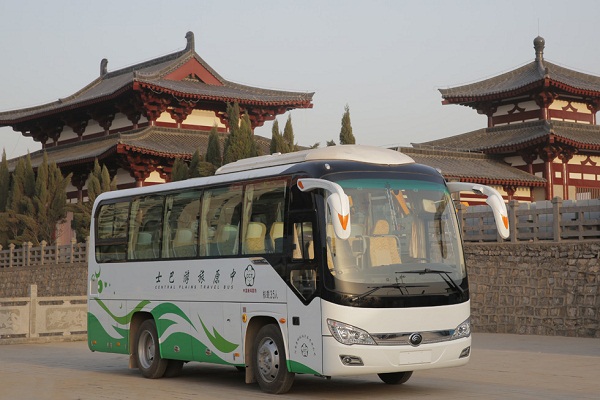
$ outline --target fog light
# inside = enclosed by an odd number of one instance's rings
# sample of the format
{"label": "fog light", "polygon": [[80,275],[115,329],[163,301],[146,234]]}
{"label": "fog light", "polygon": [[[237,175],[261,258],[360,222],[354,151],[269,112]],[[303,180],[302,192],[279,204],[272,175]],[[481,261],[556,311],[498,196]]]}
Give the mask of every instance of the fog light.
{"label": "fog light", "polygon": [[362,366],[364,365],[361,358],[356,356],[348,355],[340,355],[341,362],[345,365],[350,366]]}
{"label": "fog light", "polygon": [[462,350],[462,351],[459,356],[459,358],[461,358],[468,357],[470,354],[470,346]]}

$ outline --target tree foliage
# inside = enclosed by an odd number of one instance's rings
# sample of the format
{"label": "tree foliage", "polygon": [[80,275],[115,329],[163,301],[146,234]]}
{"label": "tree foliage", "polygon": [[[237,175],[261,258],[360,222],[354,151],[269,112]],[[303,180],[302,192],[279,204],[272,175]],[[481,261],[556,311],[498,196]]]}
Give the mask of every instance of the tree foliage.
{"label": "tree foliage", "polygon": [[341,128],[339,140],[341,145],[350,144],[356,144],[355,138],[353,134],[352,129],[350,118],[350,113],[348,104],[345,107],[345,111],[342,118],[341,123]]}
{"label": "tree foliage", "polygon": [[5,150],[3,150],[2,159],[0,166],[0,212],[6,211],[6,207],[8,203],[11,179]]}
{"label": "tree foliage", "polygon": [[95,160],[93,168],[86,182],[87,194],[87,201],[83,201],[72,205],[71,210],[73,213],[73,219],[71,223],[71,228],[76,232],[76,236],[80,241],[86,239],[89,235],[92,208],[96,198],[102,193],[117,189],[116,177],[111,180],[110,174],[106,166],[100,167],[99,161]]}
{"label": "tree foliage", "polygon": [[188,178],[188,173],[189,169],[187,164],[183,159],[179,158],[177,158],[174,163],[172,168],[171,177],[171,181],[174,182],[184,180]]}
{"label": "tree foliage", "polygon": [[216,169],[222,165],[222,155],[219,137],[216,124],[212,126],[209,136],[207,148],[207,152],[205,157],[205,161],[212,164]]}
{"label": "tree foliage", "polygon": [[0,212],[0,240],[4,246],[10,243],[21,244],[28,241],[38,246],[42,241],[53,244],[56,239],[56,226],[65,220],[67,213],[66,191],[71,175],[64,177],[55,163],[49,161],[45,152],[42,163],[37,167],[37,174],[32,167],[30,154],[19,159],[11,177],[3,172],[4,167],[0,167],[0,187],[9,187],[9,192],[4,210]]}
{"label": "tree foliage", "polygon": [[286,153],[298,151],[298,146],[296,142],[295,144],[295,139],[293,130],[291,114],[288,114],[288,118],[285,125],[282,137],[283,137],[283,145]]}
{"label": "tree foliage", "polygon": [[239,118],[240,112],[239,105],[236,103],[227,105],[227,112],[230,132],[226,140],[224,145],[223,164],[227,164],[238,160],[256,156],[258,155],[258,150],[253,135],[250,120],[248,114],[244,113],[243,118]]}
{"label": "tree foliage", "polygon": [[282,133],[280,132],[279,127],[278,121],[276,118],[273,123],[272,130],[272,134],[270,146],[270,154],[285,153]]}

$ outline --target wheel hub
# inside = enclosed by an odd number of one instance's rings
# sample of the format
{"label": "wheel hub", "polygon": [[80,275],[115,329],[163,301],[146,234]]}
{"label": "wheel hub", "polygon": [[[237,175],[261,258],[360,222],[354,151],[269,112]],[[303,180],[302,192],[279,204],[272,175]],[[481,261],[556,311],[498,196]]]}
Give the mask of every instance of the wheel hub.
{"label": "wheel hub", "polygon": [[270,338],[266,338],[259,344],[258,355],[258,362],[259,372],[262,378],[267,382],[271,382],[275,380],[280,366],[279,350],[276,345],[274,340]]}

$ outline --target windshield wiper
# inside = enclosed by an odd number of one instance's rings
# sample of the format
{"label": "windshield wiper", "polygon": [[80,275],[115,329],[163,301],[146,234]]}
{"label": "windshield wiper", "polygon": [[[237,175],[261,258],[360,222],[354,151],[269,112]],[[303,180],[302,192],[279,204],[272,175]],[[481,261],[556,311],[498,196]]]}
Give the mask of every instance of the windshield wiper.
{"label": "windshield wiper", "polygon": [[464,297],[465,293],[464,289],[457,284],[451,277],[447,271],[435,269],[426,268],[422,270],[401,271],[401,273],[408,273],[424,275],[425,274],[439,274],[440,276],[448,286],[456,292],[460,294],[461,298]]}
{"label": "windshield wiper", "polygon": [[[355,296],[350,299],[351,303],[352,302],[359,300],[373,293],[378,290],[388,288],[392,288],[400,290],[401,294],[408,294],[407,288],[420,287],[425,287],[422,285],[406,285],[398,283],[397,284],[376,286],[369,288],[370,290]],[[403,291],[406,290],[406,292]]]}

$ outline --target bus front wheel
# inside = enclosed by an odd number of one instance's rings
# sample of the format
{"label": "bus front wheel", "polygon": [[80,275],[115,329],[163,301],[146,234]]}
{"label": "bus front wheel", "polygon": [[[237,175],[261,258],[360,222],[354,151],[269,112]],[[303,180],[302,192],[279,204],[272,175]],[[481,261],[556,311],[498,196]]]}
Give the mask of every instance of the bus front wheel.
{"label": "bus front wheel", "polygon": [[413,371],[407,371],[403,372],[387,373],[382,373],[378,374],[379,378],[386,384],[402,384],[406,382],[412,375]]}
{"label": "bus front wheel", "polygon": [[258,333],[254,342],[253,354],[253,358],[255,377],[262,390],[268,393],[279,394],[289,391],[294,381],[295,374],[288,371],[283,340],[281,333],[278,327],[272,323],[261,328]]}
{"label": "bus front wheel", "polygon": [[138,363],[138,366],[144,377],[152,379],[160,378],[163,376],[168,365],[168,360],[161,358],[160,354],[158,337],[156,325],[153,319],[148,319],[142,323],[138,331],[135,347],[134,346],[135,357]]}

